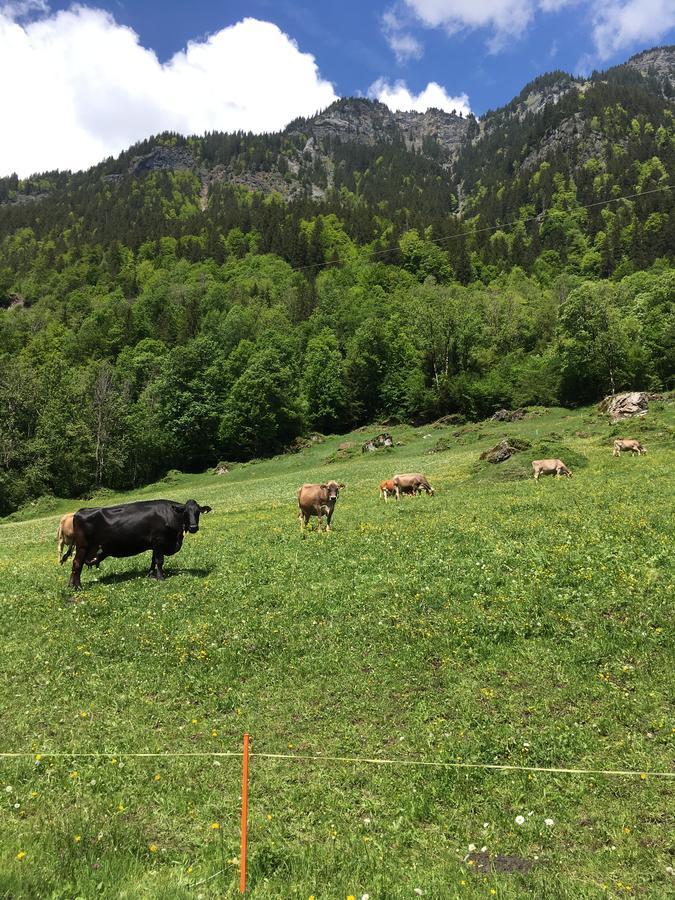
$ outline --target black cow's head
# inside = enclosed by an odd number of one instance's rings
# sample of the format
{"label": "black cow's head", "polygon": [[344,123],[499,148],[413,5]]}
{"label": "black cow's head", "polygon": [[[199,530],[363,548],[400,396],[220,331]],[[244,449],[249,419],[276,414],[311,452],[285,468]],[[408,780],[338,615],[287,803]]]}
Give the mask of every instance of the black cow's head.
{"label": "black cow's head", "polygon": [[211,511],[211,507],[207,506],[201,506],[194,500],[188,500],[185,505],[184,518],[184,531],[193,534],[199,532],[199,520],[200,514],[204,514]]}

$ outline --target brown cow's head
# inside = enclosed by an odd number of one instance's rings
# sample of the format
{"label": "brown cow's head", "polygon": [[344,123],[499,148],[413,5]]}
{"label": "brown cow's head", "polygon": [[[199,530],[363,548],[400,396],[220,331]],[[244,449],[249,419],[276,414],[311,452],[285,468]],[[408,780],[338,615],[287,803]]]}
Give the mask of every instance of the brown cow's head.
{"label": "brown cow's head", "polygon": [[330,481],[320,485],[321,489],[325,496],[325,502],[332,504],[335,504],[339,494],[340,485],[334,481]]}
{"label": "brown cow's head", "polygon": [[207,506],[202,507],[194,500],[188,500],[185,505],[184,520],[184,531],[193,534],[199,532],[199,520],[200,514],[204,514],[211,511],[211,507]]}

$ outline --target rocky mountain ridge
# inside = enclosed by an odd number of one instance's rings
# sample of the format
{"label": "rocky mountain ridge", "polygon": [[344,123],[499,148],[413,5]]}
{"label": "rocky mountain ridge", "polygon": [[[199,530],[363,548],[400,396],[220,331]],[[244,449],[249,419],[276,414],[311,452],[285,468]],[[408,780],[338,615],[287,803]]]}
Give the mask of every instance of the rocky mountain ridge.
{"label": "rocky mountain ridge", "polygon": [[[528,171],[552,155],[565,154],[578,165],[607,154],[607,137],[584,109],[583,99],[609,82],[639,82],[642,89],[672,107],[675,96],[675,46],[652,48],[634,56],[621,66],[581,79],[559,70],[534,79],[508,105],[486,112],[481,119],[432,108],[425,112],[393,111],[380,101],[357,97],[340,99],[313,117],[296,119],[281,132],[273,135],[206,135],[201,139],[161,134],[90,170],[112,187],[128,177],[136,178],[162,172],[193,172],[201,184],[199,207],[205,210],[213,186],[221,183],[243,187],[264,194],[276,193],[288,201],[298,198],[324,199],[328,191],[343,184],[346,169],[366,171],[377,148],[396,148],[425,159],[438,168],[438,177],[454,182],[453,191],[460,199],[472,189],[475,175],[468,174],[466,162],[482,151],[488,159],[509,141],[515,128],[528,137],[519,158],[513,165]],[[22,181],[0,178],[0,204],[33,205],[60,188],[66,188],[84,174],[50,173],[51,177],[40,176]],[[618,147],[626,140],[620,135],[612,137]],[[209,142],[218,146],[212,151],[206,146]]]}
{"label": "rocky mountain ridge", "polygon": [[434,139],[450,153],[458,150],[465,141],[473,116],[465,117],[432,107],[423,113],[412,111],[393,111],[380,101],[361,98],[345,98],[337,101],[313,118],[291,123],[284,132],[289,135],[309,134],[312,141],[319,142],[324,140],[353,141],[370,145],[402,141],[407,149],[418,152],[423,151],[425,139]]}

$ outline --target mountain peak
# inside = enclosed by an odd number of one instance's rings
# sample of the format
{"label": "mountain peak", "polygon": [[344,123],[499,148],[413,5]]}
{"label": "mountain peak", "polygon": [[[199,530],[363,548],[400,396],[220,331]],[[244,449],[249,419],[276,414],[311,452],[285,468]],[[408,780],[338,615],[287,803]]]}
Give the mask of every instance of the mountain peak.
{"label": "mountain peak", "polygon": [[669,45],[652,48],[641,52],[633,56],[626,62],[627,66],[636,70],[645,77],[654,76],[659,82],[663,88],[667,83],[672,91],[675,91],[675,45]]}
{"label": "mountain peak", "polygon": [[348,97],[336,101],[324,110],[311,118],[294,120],[286,129],[287,134],[301,134],[317,142],[325,140],[350,141],[369,145],[400,142],[409,150],[421,150],[426,139],[434,139],[450,153],[457,151],[474,117],[467,118],[435,108],[430,108],[424,112],[410,111],[394,111],[378,100],[359,97]]}

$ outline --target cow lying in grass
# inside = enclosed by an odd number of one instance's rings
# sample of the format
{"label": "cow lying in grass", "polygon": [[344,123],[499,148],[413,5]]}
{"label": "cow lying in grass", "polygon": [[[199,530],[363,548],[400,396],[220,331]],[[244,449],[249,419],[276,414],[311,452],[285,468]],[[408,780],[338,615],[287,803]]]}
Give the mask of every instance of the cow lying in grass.
{"label": "cow lying in grass", "polygon": [[557,479],[562,475],[568,477],[572,477],[572,473],[564,463],[559,459],[546,459],[544,460],[534,460],[532,463],[533,473],[535,481],[538,481],[540,475],[555,475]]}
{"label": "cow lying in grass", "polygon": [[639,455],[648,453],[647,451],[639,441],[635,439],[618,439],[614,441],[613,448],[613,457],[619,457],[620,453],[629,451],[634,454]]}
{"label": "cow lying in grass", "polygon": [[326,530],[329,532],[336,502],[338,498],[340,485],[334,481],[321,484],[304,484],[298,491],[297,496],[298,500],[300,528],[302,533],[308,524],[311,516],[316,516],[318,520],[318,530],[321,530],[324,515],[326,519]]}

